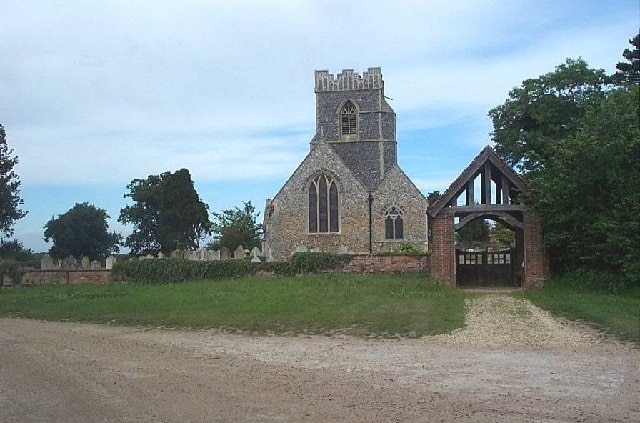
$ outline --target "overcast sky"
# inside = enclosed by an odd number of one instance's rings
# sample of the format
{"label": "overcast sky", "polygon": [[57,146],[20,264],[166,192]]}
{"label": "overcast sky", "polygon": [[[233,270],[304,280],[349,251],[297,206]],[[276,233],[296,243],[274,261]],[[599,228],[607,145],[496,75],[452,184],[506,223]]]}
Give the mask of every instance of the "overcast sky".
{"label": "overcast sky", "polygon": [[49,219],[69,210],[76,202],[89,202],[111,214],[110,229],[126,234],[132,230],[117,223],[118,211],[128,203],[123,197],[130,180],[182,168],[189,169],[202,200],[214,211],[236,207],[249,200],[261,211],[266,198],[272,198],[305,156],[315,129],[314,69],[362,71],[380,65],[388,98],[397,115],[398,164],[422,191],[444,190],[490,140],[491,123],[486,112],[505,101],[509,90],[525,80],[551,71],[567,58],[584,58],[591,66],[611,73],[640,24],[638,0],[430,1],[194,1],[0,0],[0,122],[6,129],[8,145],[20,159],[21,195],[29,214],[15,225],[15,237],[36,252],[50,248],[43,240],[43,227]]}

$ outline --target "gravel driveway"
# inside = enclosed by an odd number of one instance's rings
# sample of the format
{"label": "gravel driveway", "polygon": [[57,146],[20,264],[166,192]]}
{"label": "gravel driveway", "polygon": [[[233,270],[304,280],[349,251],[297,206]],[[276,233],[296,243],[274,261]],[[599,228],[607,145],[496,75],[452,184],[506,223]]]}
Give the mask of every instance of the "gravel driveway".
{"label": "gravel driveway", "polygon": [[44,322],[19,319],[0,319],[0,422],[178,422],[299,421],[320,422],[335,421],[578,422],[640,422],[640,349],[614,342],[581,325],[558,320],[528,302],[505,295],[485,295],[468,303],[467,327],[448,335],[398,340],[370,340],[347,337],[300,336],[294,337],[237,335],[208,331],[187,331],[115,327],[107,325]]}

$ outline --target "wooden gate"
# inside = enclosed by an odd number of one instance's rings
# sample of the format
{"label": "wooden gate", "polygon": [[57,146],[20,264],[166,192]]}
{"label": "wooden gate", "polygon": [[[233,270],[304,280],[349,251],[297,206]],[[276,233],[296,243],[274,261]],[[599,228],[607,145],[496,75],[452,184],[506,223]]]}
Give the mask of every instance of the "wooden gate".
{"label": "wooden gate", "polygon": [[456,250],[456,281],[458,286],[467,287],[511,287],[517,285],[515,279],[513,262],[514,250],[492,251],[468,251]]}

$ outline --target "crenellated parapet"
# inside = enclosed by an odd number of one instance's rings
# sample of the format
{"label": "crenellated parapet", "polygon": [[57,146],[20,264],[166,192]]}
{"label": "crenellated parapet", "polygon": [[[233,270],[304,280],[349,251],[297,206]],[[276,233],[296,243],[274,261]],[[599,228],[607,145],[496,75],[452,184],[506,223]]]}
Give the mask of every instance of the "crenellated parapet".
{"label": "crenellated parapet", "polygon": [[336,75],[331,74],[326,70],[315,71],[315,92],[348,91],[352,90],[379,89],[383,89],[383,81],[380,67],[371,67],[361,75],[356,72],[352,69],[344,69],[340,74]]}

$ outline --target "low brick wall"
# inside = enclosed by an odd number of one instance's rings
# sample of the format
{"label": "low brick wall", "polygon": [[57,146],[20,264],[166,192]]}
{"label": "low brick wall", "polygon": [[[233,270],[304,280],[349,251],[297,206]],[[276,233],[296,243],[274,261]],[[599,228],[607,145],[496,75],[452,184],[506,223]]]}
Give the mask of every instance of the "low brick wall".
{"label": "low brick wall", "polygon": [[104,284],[111,281],[111,272],[107,270],[27,270],[23,276],[21,283],[25,285],[63,284]]}
{"label": "low brick wall", "polygon": [[416,273],[423,273],[430,274],[430,263],[429,256],[411,255],[354,255],[349,263],[345,265],[344,271],[351,273],[360,273],[365,274],[378,273],[393,274]]}

